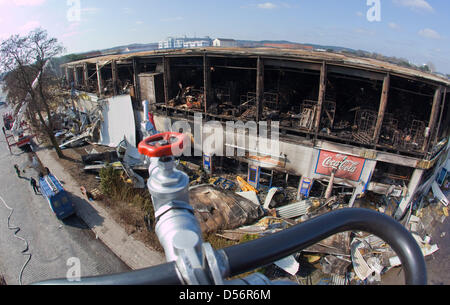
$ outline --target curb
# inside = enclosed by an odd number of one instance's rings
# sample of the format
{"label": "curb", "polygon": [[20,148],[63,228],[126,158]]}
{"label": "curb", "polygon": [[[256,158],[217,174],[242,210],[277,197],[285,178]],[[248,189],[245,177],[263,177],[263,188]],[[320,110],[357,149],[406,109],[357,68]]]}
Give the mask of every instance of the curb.
{"label": "curb", "polygon": [[83,198],[79,197],[80,193],[80,186],[50,153],[48,149],[36,151],[39,160],[60,180],[64,181],[64,188],[70,193],[76,197],[74,201],[77,216],[82,219],[102,242],[127,265],[134,270],[145,268],[161,264],[166,262],[164,255],[154,250],[150,249],[141,242],[128,235],[122,227],[110,217],[106,210],[94,201],[90,202]]}

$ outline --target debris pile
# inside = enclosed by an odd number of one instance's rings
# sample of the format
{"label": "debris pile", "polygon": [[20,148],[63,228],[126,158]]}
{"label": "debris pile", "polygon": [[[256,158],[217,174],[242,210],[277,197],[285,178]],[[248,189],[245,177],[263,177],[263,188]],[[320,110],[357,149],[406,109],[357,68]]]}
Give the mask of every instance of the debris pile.
{"label": "debris pile", "polygon": [[184,86],[179,82],[178,84],[179,88],[179,91],[176,97],[168,102],[169,107],[178,107],[182,109],[197,110],[202,110],[204,106],[204,91],[200,89],[200,91],[193,86],[182,87]]}
{"label": "debris pile", "polygon": [[[196,171],[199,178],[197,182],[204,185],[192,188],[196,195],[191,195],[191,203],[201,202],[201,206],[196,206],[197,213],[201,214],[202,228],[207,227],[207,233],[216,232],[217,237],[236,242],[250,240],[275,233],[333,210],[349,207],[344,195],[333,196],[327,199],[321,197],[298,200],[296,196],[297,189],[276,187],[256,190],[238,174],[229,174],[210,178],[206,173],[202,173],[200,166],[196,167],[191,165],[191,174]],[[371,234],[356,231],[339,233],[303,250],[303,251],[272,265],[276,270],[277,276],[287,276],[302,283],[312,276],[311,272],[317,272],[315,284],[330,285],[365,284],[373,285],[382,283],[382,276],[391,269],[400,266],[401,262],[394,251],[381,239]],[[448,208],[443,204],[447,203],[438,194],[427,199],[427,205],[413,214],[412,210],[400,222],[412,233],[426,258],[440,249],[431,235],[436,222],[442,223],[448,216]],[[386,196],[374,197],[368,196],[358,201],[357,207],[369,208],[393,217],[398,204],[393,197]],[[252,213],[244,213],[244,208],[218,207],[238,197],[248,203],[252,202]],[[301,275],[308,267],[314,270],[305,275]],[[213,202],[213,207],[206,202]]]}

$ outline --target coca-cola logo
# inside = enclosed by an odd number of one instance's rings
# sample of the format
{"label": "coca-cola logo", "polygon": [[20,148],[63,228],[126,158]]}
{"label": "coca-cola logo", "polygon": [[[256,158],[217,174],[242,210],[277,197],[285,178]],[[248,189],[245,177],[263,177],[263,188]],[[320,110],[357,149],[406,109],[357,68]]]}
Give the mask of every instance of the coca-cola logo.
{"label": "coca-cola logo", "polygon": [[332,152],[328,151],[321,151],[319,155],[319,159],[317,163],[316,172],[318,174],[326,175],[330,176],[334,170],[335,172],[335,176],[339,178],[343,178],[355,181],[358,181],[364,166],[365,160],[361,158],[346,155]]}
{"label": "coca-cola logo", "polygon": [[[335,169],[339,171],[343,171],[351,173],[355,173],[357,170],[360,163],[349,160],[347,156],[343,156],[343,159],[341,160],[337,159],[333,159],[333,158],[334,157],[330,156],[323,160],[322,165],[325,168],[330,168]],[[337,155],[337,157],[339,157],[343,155]]]}

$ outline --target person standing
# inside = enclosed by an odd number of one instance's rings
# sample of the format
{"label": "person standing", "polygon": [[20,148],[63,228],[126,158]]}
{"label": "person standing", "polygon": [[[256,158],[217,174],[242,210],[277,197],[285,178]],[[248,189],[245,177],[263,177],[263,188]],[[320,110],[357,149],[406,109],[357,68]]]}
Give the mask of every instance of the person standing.
{"label": "person standing", "polygon": [[38,188],[36,180],[32,177],[30,179],[30,184],[32,187],[35,194],[35,195],[39,194],[37,193],[39,190],[39,188]]}
{"label": "person standing", "polygon": [[22,178],[20,174],[20,170],[18,165],[16,163],[14,166],[16,173],[19,178]]}

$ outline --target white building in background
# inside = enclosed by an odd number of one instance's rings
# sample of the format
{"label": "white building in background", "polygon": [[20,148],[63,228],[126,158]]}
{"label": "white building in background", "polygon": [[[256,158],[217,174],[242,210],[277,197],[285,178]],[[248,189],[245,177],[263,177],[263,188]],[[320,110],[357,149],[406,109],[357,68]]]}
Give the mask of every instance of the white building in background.
{"label": "white building in background", "polygon": [[218,38],[213,41],[213,46],[216,47],[237,47],[237,43],[234,39],[230,39]]}
{"label": "white building in background", "polygon": [[212,42],[211,38],[207,36],[208,37],[202,38],[186,38],[188,37],[180,38],[176,38],[170,37],[165,40],[159,42],[159,49],[172,49],[191,48],[204,47],[208,47],[212,46]]}

